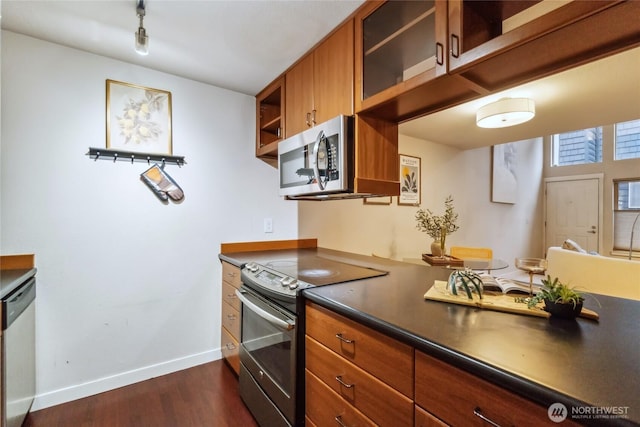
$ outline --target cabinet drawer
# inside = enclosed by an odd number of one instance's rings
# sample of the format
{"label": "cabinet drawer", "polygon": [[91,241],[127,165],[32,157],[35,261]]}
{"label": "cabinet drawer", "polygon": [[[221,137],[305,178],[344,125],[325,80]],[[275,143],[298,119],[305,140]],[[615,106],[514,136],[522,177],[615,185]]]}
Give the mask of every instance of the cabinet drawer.
{"label": "cabinet drawer", "polygon": [[239,288],[241,283],[241,279],[240,268],[237,267],[227,262],[222,261],[222,275],[223,281],[228,283],[234,287]]}
{"label": "cabinet drawer", "polygon": [[339,422],[346,426],[375,426],[375,424],[353,406],[347,402],[332,390],[317,377],[307,370],[305,370],[306,404],[306,416],[316,427],[335,427],[340,425]]}
{"label": "cabinet drawer", "polygon": [[414,365],[413,348],[397,341],[371,329],[314,304],[307,303],[306,312],[306,333],[316,340],[348,360],[365,370],[410,398],[413,398],[413,375]]}
{"label": "cabinet drawer", "polygon": [[381,381],[311,338],[307,336],[305,341],[306,347],[306,368],[346,401],[350,403],[372,420],[379,425],[402,426],[412,425],[414,408],[413,401]]}
{"label": "cabinet drawer", "polygon": [[223,301],[222,306],[222,325],[238,342],[240,338],[241,319],[240,321],[240,312],[229,304]]}
{"label": "cabinet drawer", "polygon": [[415,405],[415,422],[414,427],[448,427],[448,425],[430,413],[419,406]]}
{"label": "cabinet drawer", "polygon": [[239,344],[237,340],[233,338],[233,336],[223,326],[221,329],[221,349],[222,355],[227,361],[231,366],[238,375],[239,373],[240,364],[239,355]]}
{"label": "cabinet drawer", "polygon": [[[488,425],[474,411],[502,426],[512,425],[527,426],[556,425],[549,420],[547,409],[480,378],[416,350],[416,392],[415,399],[416,403],[447,423],[452,425],[479,426]],[[568,418],[562,425],[575,425]]]}
{"label": "cabinet drawer", "polygon": [[236,288],[232,286],[225,282],[223,282],[222,287],[222,299],[223,303],[225,302],[230,305],[234,308],[239,311],[241,310],[241,302],[235,294]]}

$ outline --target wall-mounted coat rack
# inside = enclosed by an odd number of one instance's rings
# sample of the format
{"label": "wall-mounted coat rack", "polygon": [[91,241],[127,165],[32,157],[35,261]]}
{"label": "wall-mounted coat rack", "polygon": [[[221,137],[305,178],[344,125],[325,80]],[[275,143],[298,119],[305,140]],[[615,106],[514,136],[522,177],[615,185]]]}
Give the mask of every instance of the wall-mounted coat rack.
{"label": "wall-mounted coat rack", "polygon": [[85,154],[95,161],[99,159],[111,160],[115,163],[117,161],[144,162],[148,164],[152,162],[162,163],[162,167],[166,164],[175,164],[180,167],[186,163],[184,156],[177,156],[157,154],[134,152],[102,148],[98,148],[90,147],[88,152]]}

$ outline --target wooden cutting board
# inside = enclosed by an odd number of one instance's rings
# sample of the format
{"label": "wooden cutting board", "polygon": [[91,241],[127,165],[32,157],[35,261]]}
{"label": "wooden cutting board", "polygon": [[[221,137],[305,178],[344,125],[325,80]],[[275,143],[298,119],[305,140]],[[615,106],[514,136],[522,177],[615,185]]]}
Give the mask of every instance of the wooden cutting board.
{"label": "wooden cutting board", "polygon": [[[515,302],[515,295],[506,295],[501,293],[485,292],[481,301],[474,292],[474,300],[469,300],[464,292],[458,295],[452,295],[446,291],[447,282],[436,280],[431,288],[425,293],[424,298],[428,300],[438,301],[468,306],[476,307],[482,309],[506,312],[548,318],[551,314],[543,310],[543,302],[534,308],[529,309],[526,303]],[[595,320],[599,320],[599,315],[595,312],[583,307],[580,317]]]}

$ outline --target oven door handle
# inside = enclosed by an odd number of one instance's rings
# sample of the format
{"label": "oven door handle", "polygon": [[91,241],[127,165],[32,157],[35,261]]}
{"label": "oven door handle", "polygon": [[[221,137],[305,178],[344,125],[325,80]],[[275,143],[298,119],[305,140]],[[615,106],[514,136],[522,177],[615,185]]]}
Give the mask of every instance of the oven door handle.
{"label": "oven door handle", "polygon": [[242,291],[236,289],[235,293],[242,303],[246,305],[248,309],[249,309],[265,320],[274,325],[278,327],[287,331],[294,329],[295,325],[291,323],[281,319],[275,316],[261,308],[244,296]]}

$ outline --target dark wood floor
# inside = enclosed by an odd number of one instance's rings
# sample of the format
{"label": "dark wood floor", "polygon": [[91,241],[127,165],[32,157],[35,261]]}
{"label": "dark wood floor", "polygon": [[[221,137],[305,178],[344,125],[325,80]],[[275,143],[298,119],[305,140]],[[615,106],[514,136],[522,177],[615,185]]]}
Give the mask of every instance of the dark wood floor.
{"label": "dark wood floor", "polygon": [[30,413],[22,427],[199,427],[210,426],[221,427],[258,426],[240,399],[238,392],[238,379],[225,362],[219,360],[213,362],[71,402]]}

